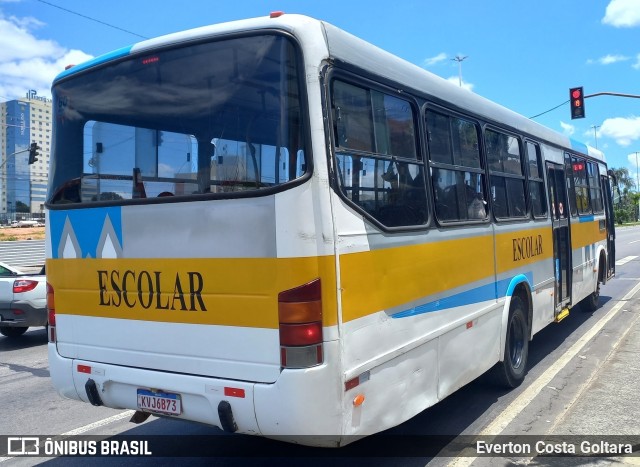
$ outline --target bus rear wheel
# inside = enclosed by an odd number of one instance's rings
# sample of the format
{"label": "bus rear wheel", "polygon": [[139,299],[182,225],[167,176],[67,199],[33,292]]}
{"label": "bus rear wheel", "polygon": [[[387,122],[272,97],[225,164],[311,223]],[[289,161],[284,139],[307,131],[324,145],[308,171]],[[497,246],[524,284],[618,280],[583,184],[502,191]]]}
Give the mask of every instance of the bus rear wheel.
{"label": "bus rear wheel", "polygon": [[507,330],[503,360],[495,368],[495,375],[499,384],[508,388],[514,388],[520,385],[524,379],[527,370],[529,334],[527,317],[524,304],[521,298],[517,296],[512,296],[511,303],[507,325]]}

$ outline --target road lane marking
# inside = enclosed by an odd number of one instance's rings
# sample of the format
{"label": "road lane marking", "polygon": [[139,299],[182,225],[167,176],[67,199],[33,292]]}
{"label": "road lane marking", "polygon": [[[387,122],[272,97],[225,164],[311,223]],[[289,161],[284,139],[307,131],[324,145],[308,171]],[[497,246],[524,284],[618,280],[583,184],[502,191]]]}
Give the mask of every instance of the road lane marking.
{"label": "road lane marking", "polygon": [[628,256],[626,257],[621,259],[617,261],[616,261],[615,265],[618,266],[624,265],[625,264],[639,257],[637,256]]}
{"label": "road lane marking", "polygon": [[129,410],[115,415],[95,422],[84,426],[61,434],[60,436],[70,436],[79,435],[87,432],[92,430],[126,418],[131,418],[135,412],[134,410]]}
{"label": "road lane marking", "polygon": [[[567,364],[582,350],[589,341],[599,333],[602,329],[640,290],[640,282],[634,288],[612,307],[610,311],[577,341],[524,391],[500,414],[483,430],[476,436],[492,436],[499,435],[534,399]],[[459,467],[470,466],[478,457],[457,457],[448,464],[449,467]]]}

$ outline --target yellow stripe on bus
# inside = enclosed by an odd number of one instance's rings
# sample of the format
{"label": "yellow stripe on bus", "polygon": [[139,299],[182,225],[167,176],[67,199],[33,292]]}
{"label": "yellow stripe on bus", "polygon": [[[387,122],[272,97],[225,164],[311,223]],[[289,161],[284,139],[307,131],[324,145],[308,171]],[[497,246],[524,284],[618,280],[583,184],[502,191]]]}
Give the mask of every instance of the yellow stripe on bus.
{"label": "yellow stripe on bus", "polygon": [[[495,276],[496,261],[498,274],[514,270],[551,257],[553,253],[551,226],[499,234],[495,239],[498,252],[494,258],[494,237],[488,235],[392,248],[343,255],[340,260],[343,318],[345,322],[365,316],[374,312],[399,306],[421,298],[483,280],[493,280]],[[548,274],[554,274],[551,268]]]}
{"label": "yellow stripe on bus", "polygon": [[[504,273],[549,258],[553,257],[553,238],[552,229],[550,225],[533,229],[496,234],[496,258],[498,274]],[[549,270],[549,274],[553,275],[553,270]]]}
{"label": "yellow stripe on bus", "polygon": [[572,249],[576,249],[591,245],[597,242],[606,240],[606,229],[600,230],[598,220],[592,220],[594,221],[580,222],[582,223],[576,222],[571,224],[571,239]]}
{"label": "yellow stripe on bus", "polygon": [[321,277],[323,306],[323,325],[337,325],[335,263],[333,256],[322,257],[229,259],[48,259],[47,264],[48,279],[55,291],[56,314],[63,314],[151,321],[269,328],[278,329],[278,293],[304,284],[316,278]]}

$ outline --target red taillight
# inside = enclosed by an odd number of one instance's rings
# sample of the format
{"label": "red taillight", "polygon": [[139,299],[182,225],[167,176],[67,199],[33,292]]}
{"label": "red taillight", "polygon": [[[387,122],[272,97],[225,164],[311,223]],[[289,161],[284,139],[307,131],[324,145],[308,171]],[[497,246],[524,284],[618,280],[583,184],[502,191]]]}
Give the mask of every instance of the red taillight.
{"label": "red taillight", "polygon": [[49,336],[49,342],[56,343],[56,333],[55,328],[56,324],[55,309],[54,290],[52,286],[47,282],[47,292],[46,297],[48,312]]}
{"label": "red taillight", "polygon": [[13,293],[22,293],[30,291],[36,288],[39,282],[38,281],[22,279],[14,280],[13,287]]}
{"label": "red taillight", "polygon": [[316,344],[322,342],[322,322],[313,322],[315,323],[299,324],[280,324],[280,344],[284,346],[298,346]]}
{"label": "red taillight", "polygon": [[306,284],[281,292],[278,296],[279,330],[281,353],[281,367],[286,368],[305,368],[321,364],[323,360],[322,343],[322,308],[320,279],[316,279]]}

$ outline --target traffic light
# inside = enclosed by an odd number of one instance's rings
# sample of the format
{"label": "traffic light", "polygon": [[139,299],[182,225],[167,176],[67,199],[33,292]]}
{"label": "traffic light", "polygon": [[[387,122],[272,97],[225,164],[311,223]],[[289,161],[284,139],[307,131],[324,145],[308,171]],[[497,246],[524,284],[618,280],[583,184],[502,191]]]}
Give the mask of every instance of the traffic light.
{"label": "traffic light", "polygon": [[28,164],[30,165],[35,163],[38,159],[37,157],[40,155],[37,151],[41,149],[35,142],[30,144]]}
{"label": "traffic light", "polygon": [[571,117],[572,119],[583,118],[585,117],[584,100],[583,87],[570,88],[570,99]]}

